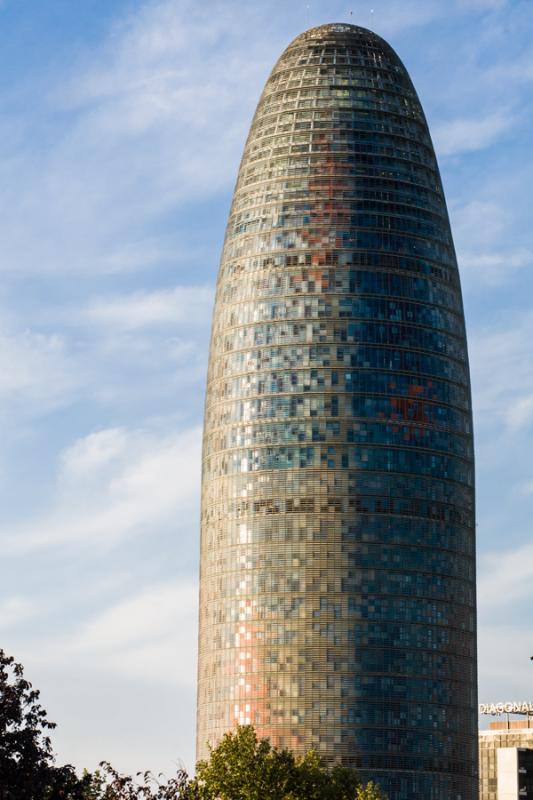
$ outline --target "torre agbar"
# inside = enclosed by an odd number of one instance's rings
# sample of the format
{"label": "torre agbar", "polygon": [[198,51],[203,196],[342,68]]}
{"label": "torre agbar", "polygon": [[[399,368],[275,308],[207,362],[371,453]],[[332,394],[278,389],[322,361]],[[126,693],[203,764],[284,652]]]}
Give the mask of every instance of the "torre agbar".
{"label": "torre agbar", "polygon": [[423,111],[405,67],[385,40],[367,30],[347,24],[331,24],[308,30],[293,41],[277,61],[260,98],[242,158],[227,227],[217,286],[208,372],[203,459],[197,755],[201,758],[236,724],[250,724],[275,745],[302,754],[312,748],[329,763],[340,762],[359,771],[362,780],[376,780],[391,800],[474,800],[477,796],[477,710],[476,671],[474,476],[469,370],[459,275],[439,171]]}

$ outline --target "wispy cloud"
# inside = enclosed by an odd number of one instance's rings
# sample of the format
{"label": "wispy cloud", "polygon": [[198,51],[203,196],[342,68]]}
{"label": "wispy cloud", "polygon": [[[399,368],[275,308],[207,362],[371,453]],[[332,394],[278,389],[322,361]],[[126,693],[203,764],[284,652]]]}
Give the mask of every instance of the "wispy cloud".
{"label": "wispy cloud", "polygon": [[110,670],[120,676],[148,682],[160,682],[193,688],[195,677],[198,587],[196,581],[189,579],[180,581],[176,580],[147,587],[133,595],[127,597],[82,624],[78,631],[64,640],[58,640],[48,651],[47,660],[55,662],[65,657],[71,660],[83,660],[84,668],[106,673]]}
{"label": "wispy cloud", "polygon": [[489,251],[480,253],[464,251],[459,251],[458,256],[462,276],[478,287],[485,285],[492,287],[502,286],[518,272],[533,265],[533,253],[523,247],[508,252],[502,251]]}
{"label": "wispy cloud", "polygon": [[422,27],[435,20],[445,15],[445,10],[442,4],[436,0],[428,0],[422,4],[416,0],[406,0],[401,3],[389,0],[389,2],[380,2],[369,15],[367,19],[362,19],[353,20],[358,24],[371,27],[384,36],[394,36],[407,31]]}
{"label": "wispy cloud", "polygon": [[509,87],[514,84],[530,83],[533,79],[533,60],[528,47],[525,54],[517,57],[509,58],[496,65],[491,67],[488,71],[488,78],[495,83],[503,83]]}
{"label": "wispy cloud", "polygon": [[70,482],[86,482],[89,477],[96,473],[98,477],[103,467],[115,462],[123,456],[130,443],[131,436],[125,429],[115,428],[113,429],[101,430],[90,434],[76,441],[60,454],[60,480]]}
{"label": "wispy cloud", "polygon": [[520,488],[521,492],[525,495],[533,495],[533,479],[532,481],[528,481],[522,484]]}
{"label": "wispy cloud", "polygon": [[[519,398],[510,406],[505,416],[509,429],[513,431],[517,431],[522,429],[533,421],[533,392]],[[528,388],[530,392],[533,390],[530,385]]]}
{"label": "wispy cloud", "polygon": [[481,666],[480,675],[479,698],[481,702],[496,702],[510,700],[528,700],[531,693],[531,663],[529,658],[532,654],[531,642],[526,625],[520,626],[516,620],[512,623],[498,625],[481,623],[478,632],[478,661]]}
{"label": "wispy cloud", "polygon": [[481,118],[461,118],[452,120],[436,125],[432,132],[436,150],[438,156],[454,156],[483,149],[496,143],[511,129],[514,123],[514,115],[506,111],[501,110]]}
{"label": "wispy cloud", "polygon": [[461,274],[464,282],[478,292],[481,287],[499,287],[511,280],[516,274],[532,265],[533,261],[533,252],[527,247],[509,243],[509,233],[518,227],[508,206],[501,202],[485,199],[474,199],[464,204],[450,206],[450,213]]}
{"label": "wispy cloud", "polygon": [[458,0],[457,5],[459,9],[478,11],[493,10],[500,9],[507,5],[508,0]]}
{"label": "wispy cloud", "polygon": [[0,629],[8,628],[23,623],[30,617],[34,615],[35,611],[34,603],[27,597],[16,595],[5,598],[0,601]]}
{"label": "wispy cloud", "polygon": [[68,352],[64,336],[57,334],[45,334],[37,331],[12,329],[0,333],[0,410],[5,420],[11,414],[11,419],[29,415],[40,416],[71,401],[86,382],[87,376],[83,374],[83,369]]}
{"label": "wispy cloud", "polygon": [[[101,573],[87,577],[72,598],[76,611],[71,617],[63,613],[54,618],[54,626],[35,631],[34,641],[11,637],[12,627],[4,633],[3,644],[25,664],[27,677],[43,690],[43,700],[51,717],[60,724],[54,734],[54,743],[64,761],[94,770],[104,757],[120,769],[133,774],[139,769],[150,768],[170,775],[184,759],[191,770],[194,765],[194,748],[191,734],[194,724],[194,687],[196,674],[198,587],[196,577],[174,577],[131,583],[126,590],[113,562],[106,570],[106,580],[119,577],[110,600],[108,585],[96,608],[85,606],[85,593],[92,588],[91,577],[100,590]],[[70,601],[63,590],[57,599],[64,606]]]}
{"label": "wispy cloud", "polygon": [[[0,262],[4,270],[98,274],[151,266],[169,258],[165,231],[160,242],[150,226],[186,202],[211,196],[232,185],[247,127],[260,86],[270,66],[268,46],[258,41],[251,62],[245,49],[227,47],[242,36],[255,13],[250,7],[237,16],[212,14],[201,4],[168,1],[147,3],[114,29],[108,39],[71,66],[68,79],[58,77],[56,89],[35,104],[33,125],[37,134],[55,113],[53,136],[47,129],[41,148],[27,151],[27,139],[22,136],[16,156],[3,161],[3,189],[0,193]],[[196,258],[196,247],[189,246],[188,265]]]}
{"label": "wispy cloud", "polygon": [[473,199],[468,202],[452,208],[453,228],[456,242],[471,248],[492,248],[497,244],[509,221],[510,213],[506,207],[492,200],[478,199]]}
{"label": "wispy cloud", "polygon": [[128,536],[151,533],[184,524],[189,514],[196,518],[200,464],[200,433],[198,429],[175,434],[138,430],[129,432],[113,429],[94,433],[70,446],[60,457],[61,468],[56,496],[48,513],[13,527],[0,529],[0,539],[5,557],[25,554],[33,551],[61,545],[110,548]]}
{"label": "wispy cloud", "polygon": [[486,426],[491,429],[494,439],[494,431],[515,433],[531,423],[533,419],[533,362],[531,358],[531,342],[533,338],[533,315],[528,313],[515,314],[499,324],[478,330],[470,337],[470,352],[472,369],[474,404],[478,428]]}
{"label": "wispy cloud", "polygon": [[209,287],[180,286],[150,292],[142,291],[119,297],[109,297],[98,300],[89,305],[81,314],[90,322],[118,327],[126,329],[135,329],[147,326],[176,325],[185,323],[189,326],[206,326],[210,318],[213,302],[213,290]]}
{"label": "wispy cloud", "polygon": [[520,600],[527,599],[533,602],[533,544],[529,544],[506,551],[502,551],[486,554],[482,557],[480,567],[480,578],[478,584],[478,595],[480,607],[484,613],[496,608],[510,606]]}

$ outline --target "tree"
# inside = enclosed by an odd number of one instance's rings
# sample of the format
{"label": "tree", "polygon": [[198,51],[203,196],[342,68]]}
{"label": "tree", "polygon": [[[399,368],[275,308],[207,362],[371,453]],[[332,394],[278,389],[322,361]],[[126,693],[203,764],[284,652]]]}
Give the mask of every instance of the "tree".
{"label": "tree", "polygon": [[296,800],[354,800],[356,790],[360,784],[357,773],[340,765],[336,765],[329,769],[325,766],[315,751],[310,750],[302,757],[296,760],[297,772],[296,792],[295,796]]}
{"label": "tree", "polygon": [[371,782],[363,786],[358,787],[356,796],[356,800],[386,800],[385,796],[377,785]]}
{"label": "tree", "polygon": [[49,733],[56,725],[48,720],[46,712],[39,703],[39,693],[24,677],[22,666],[0,648],[0,800],[54,800],[61,797],[69,798],[68,794],[58,794],[60,781],[75,788],[75,775],[71,767],[62,767],[60,773],[54,775],[54,758]]}
{"label": "tree", "polygon": [[184,770],[178,770],[177,775],[166,782],[149,772],[140,773],[134,778],[119,774],[108,762],[102,762],[100,771],[92,776],[92,793],[84,794],[84,800],[386,800],[374,784],[362,787],[355,772],[340,766],[328,769],[313,750],[298,759],[290,750],[273,748],[268,739],[258,739],[253,726],[242,726],[224,735],[219,745],[212,749],[209,759],[198,763],[196,778],[191,780]]}
{"label": "tree", "polygon": [[277,800],[290,794],[295,789],[296,775],[296,763],[293,755],[289,751],[273,749],[267,739],[258,740],[253,726],[242,726],[224,736],[219,744],[211,750],[210,759],[197,763],[197,781],[203,797],[224,800]]}
{"label": "tree", "polygon": [[198,762],[196,784],[201,800],[384,800],[378,789],[370,784],[366,787],[361,787],[357,774],[353,771],[338,765],[328,769],[314,751],[309,751],[305,756],[298,758],[289,750],[273,748],[267,739],[258,739],[253,726],[242,726],[224,735],[220,743],[212,749],[209,760]]}

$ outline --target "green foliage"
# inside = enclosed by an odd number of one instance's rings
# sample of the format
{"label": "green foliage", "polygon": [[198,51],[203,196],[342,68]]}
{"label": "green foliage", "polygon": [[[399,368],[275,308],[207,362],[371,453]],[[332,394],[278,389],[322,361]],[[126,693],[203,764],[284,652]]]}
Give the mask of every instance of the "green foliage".
{"label": "green foliage", "polygon": [[378,785],[371,782],[363,786],[358,787],[356,796],[356,800],[386,800],[385,795],[381,791]]}
{"label": "green foliage", "polygon": [[296,775],[296,764],[292,754],[284,750],[279,751],[272,749],[268,740],[258,740],[254,730],[251,726],[243,726],[225,735],[217,747],[212,749],[209,761],[200,761],[197,766],[197,779],[203,797],[224,800],[276,800],[287,796],[294,790]]}
{"label": "green foliage", "polygon": [[296,800],[329,800],[353,800],[356,789],[359,785],[357,773],[344,767],[337,765],[329,769],[325,766],[315,751],[307,751],[303,758],[296,760],[297,772],[296,790],[294,796]]}
{"label": "green foliage", "polygon": [[201,800],[360,800],[382,800],[382,796],[372,785],[362,788],[356,773],[339,765],[328,769],[314,751],[309,751],[303,758],[297,758],[289,750],[273,748],[267,739],[258,739],[252,726],[242,726],[224,736],[218,746],[212,749],[209,760],[198,762],[196,781]]}

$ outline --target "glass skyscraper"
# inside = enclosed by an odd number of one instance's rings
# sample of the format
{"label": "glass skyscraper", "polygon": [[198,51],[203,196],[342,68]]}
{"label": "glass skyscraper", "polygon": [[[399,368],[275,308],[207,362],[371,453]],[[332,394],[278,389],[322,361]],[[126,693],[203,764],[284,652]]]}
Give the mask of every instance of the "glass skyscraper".
{"label": "glass skyscraper", "polygon": [[459,275],[441,181],[425,117],[407,71],[391,47],[376,34],[348,24],[331,24],[312,29],[295,38],[276,63],[259,101],[241,163],[226,234],[217,287],[206,398],[203,469],[198,712],[198,756],[236,724],[249,723],[275,744],[302,753],[313,747],[328,761],[356,767],[364,780],[376,779],[392,800],[473,800],[477,795],[477,741],[474,476],[469,370]]}

